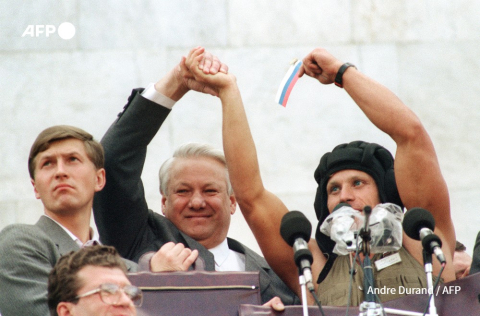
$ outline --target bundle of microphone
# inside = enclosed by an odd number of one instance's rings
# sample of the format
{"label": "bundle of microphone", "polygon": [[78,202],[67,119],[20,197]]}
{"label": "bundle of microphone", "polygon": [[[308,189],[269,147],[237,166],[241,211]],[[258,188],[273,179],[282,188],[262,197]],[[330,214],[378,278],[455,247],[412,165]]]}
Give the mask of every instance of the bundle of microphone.
{"label": "bundle of microphone", "polygon": [[[430,212],[421,208],[411,208],[404,216],[400,207],[392,203],[378,204],[372,211],[369,221],[371,240],[370,253],[380,253],[399,250],[402,245],[402,228],[410,238],[422,241],[423,248],[428,252],[434,254],[443,265],[446,261],[441,249],[442,243],[440,238],[434,234],[435,220]],[[340,203],[321,225],[321,231],[332,238],[337,243],[333,251],[341,256],[356,250],[355,245],[359,245],[361,241],[357,242],[358,232],[364,225],[364,215],[345,203]],[[291,211],[282,218],[280,233],[285,241],[294,248],[295,262],[302,271],[310,266],[313,260],[312,255],[308,248],[312,228],[311,224],[301,211]],[[311,277],[310,273],[307,283]]]}
{"label": "bundle of microphone", "polygon": [[[320,228],[321,232],[330,237],[336,243],[333,252],[339,255],[346,255],[351,252],[362,246],[363,240],[358,240],[360,230],[365,226],[365,214],[359,211],[354,209],[346,203],[342,203],[337,205],[331,214],[325,219]],[[372,210],[367,223],[368,228],[370,231],[370,253],[381,253],[398,251],[402,245],[402,227],[403,213],[400,207],[391,203],[386,203],[375,206]]]}
{"label": "bundle of microphone", "polygon": [[[362,241],[356,240],[362,236],[364,230],[368,230],[369,237],[365,243],[369,245],[369,252],[374,253],[382,253],[388,251],[398,251],[402,246],[403,229],[410,238],[421,241],[425,252],[430,257],[429,262],[424,262],[427,271],[427,264],[431,265],[431,257],[433,253],[444,267],[446,263],[445,257],[441,249],[442,243],[439,237],[434,234],[435,220],[430,212],[421,208],[412,208],[404,215],[402,210],[399,206],[390,203],[380,204],[371,210],[371,208],[364,214],[354,209],[346,203],[340,203],[321,225],[321,231],[332,238],[336,243],[334,252],[341,255],[345,255],[352,251],[358,251]],[[305,278],[305,284],[315,298],[323,316],[321,304],[316,298],[314,291],[313,280],[311,269],[313,258],[308,246],[311,235],[312,225],[301,211],[291,211],[282,218],[280,233],[283,238],[294,250],[294,259],[299,269],[299,274]],[[430,269],[429,282],[431,287],[431,267]],[[433,303],[430,308],[435,311]],[[373,275],[371,282],[373,286]],[[430,294],[429,303],[431,298]]]}

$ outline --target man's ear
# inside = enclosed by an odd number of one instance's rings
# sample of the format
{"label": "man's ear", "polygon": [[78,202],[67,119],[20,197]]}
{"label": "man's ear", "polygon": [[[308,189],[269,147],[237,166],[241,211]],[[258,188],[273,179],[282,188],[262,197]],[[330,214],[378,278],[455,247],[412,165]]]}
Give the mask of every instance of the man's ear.
{"label": "man's ear", "polygon": [[58,316],[72,316],[73,314],[72,310],[74,306],[74,304],[70,302],[60,302],[57,306],[57,312]]}
{"label": "man's ear", "polygon": [[231,211],[230,212],[232,216],[235,212],[237,208],[237,204],[235,196],[232,193],[232,196],[231,194],[229,198],[230,200],[230,207]]}
{"label": "man's ear", "polygon": [[162,196],[162,203],[161,208],[162,206],[162,212],[164,216],[165,214],[166,206],[165,202],[166,203],[167,198],[163,195]]}
{"label": "man's ear", "polygon": [[97,192],[101,191],[104,187],[106,183],[106,176],[105,169],[103,168],[101,168],[96,171],[96,177],[95,192]]}
{"label": "man's ear", "polygon": [[35,196],[38,200],[39,199],[41,198],[39,193],[37,189],[36,190],[35,180],[33,179],[31,179],[31,183],[34,189]]}

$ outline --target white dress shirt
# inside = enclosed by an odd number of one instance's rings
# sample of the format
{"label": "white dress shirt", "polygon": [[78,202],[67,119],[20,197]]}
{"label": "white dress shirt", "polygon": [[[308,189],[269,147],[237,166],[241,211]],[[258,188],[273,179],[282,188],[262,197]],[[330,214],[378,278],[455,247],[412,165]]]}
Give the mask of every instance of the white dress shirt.
{"label": "white dress shirt", "polygon": [[215,271],[245,271],[245,255],[234,251],[228,248],[227,238],[221,244],[215,247],[208,250],[214,255],[215,267]]}
{"label": "white dress shirt", "polygon": [[101,243],[99,237],[98,232],[94,230],[90,227],[90,236],[91,238],[86,243],[82,243],[82,241],[66,228],[63,225],[56,221],[52,218],[45,214],[42,215],[47,217],[59,225],[79,246],[81,248],[98,244],[99,246]]}
{"label": "white dress shirt", "polygon": [[169,109],[172,109],[176,101],[173,100],[159,92],[155,89],[154,84],[155,83],[150,83],[141,94],[144,98],[145,98]]}

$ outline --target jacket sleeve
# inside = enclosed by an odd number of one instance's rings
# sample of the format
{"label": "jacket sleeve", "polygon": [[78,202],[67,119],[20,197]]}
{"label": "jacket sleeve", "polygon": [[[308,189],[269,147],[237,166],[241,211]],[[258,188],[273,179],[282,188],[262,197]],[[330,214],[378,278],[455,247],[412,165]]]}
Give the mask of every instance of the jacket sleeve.
{"label": "jacket sleeve", "polygon": [[472,261],[470,269],[470,275],[480,272],[480,231],[477,235],[475,242],[473,253]]}
{"label": "jacket sleeve", "polygon": [[170,110],[141,96],[141,89],[134,89],[127,104],[116,120],[108,130],[101,141],[105,151],[106,185],[103,190],[96,194],[94,200],[94,217],[103,244],[114,245],[123,257],[133,260],[149,242],[146,238],[153,235],[147,230],[151,229],[148,224],[148,210],[141,176],[146,156],[147,146],[156,134],[167,116]]}

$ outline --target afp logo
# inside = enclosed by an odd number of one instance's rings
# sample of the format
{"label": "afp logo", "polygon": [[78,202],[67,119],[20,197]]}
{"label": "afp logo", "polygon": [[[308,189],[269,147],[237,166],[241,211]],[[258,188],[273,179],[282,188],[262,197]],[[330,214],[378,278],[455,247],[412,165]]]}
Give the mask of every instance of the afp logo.
{"label": "afp logo", "polygon": [[68,22],[64,22],[57,27],[56,29],[55,25],[28,25],[24,32],[23,31],[22,37],[49,37],[57,32],[60,38],[67,40],[72,39],[75,34],[76,30],[74,25]]}

